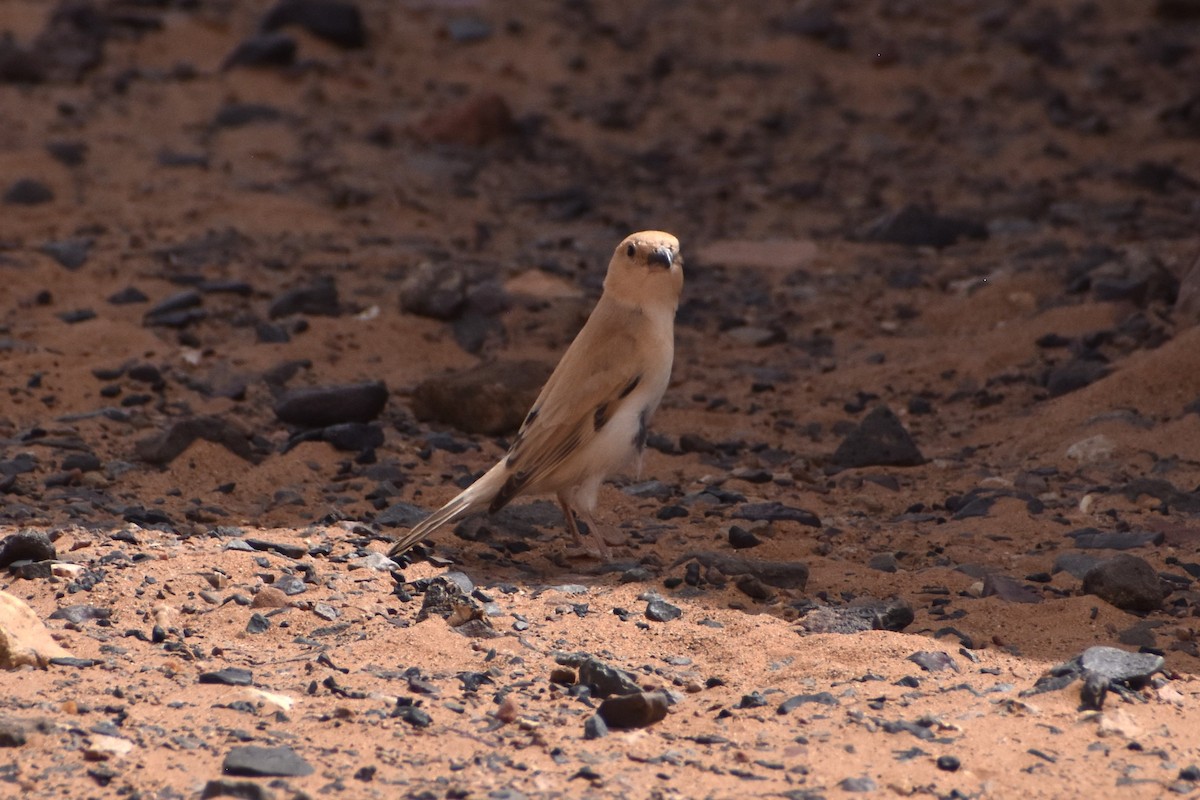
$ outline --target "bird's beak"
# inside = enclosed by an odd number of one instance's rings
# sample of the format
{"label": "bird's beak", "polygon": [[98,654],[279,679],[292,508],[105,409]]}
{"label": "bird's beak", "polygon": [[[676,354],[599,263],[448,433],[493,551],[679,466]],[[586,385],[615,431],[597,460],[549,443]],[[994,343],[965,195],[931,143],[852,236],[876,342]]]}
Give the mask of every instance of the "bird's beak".
{"label": "bird's beak", "polygon": [[650,252],[647,258],[647,262],[652,265],[657,264],[667,269],[671,268],[676,254],[670,249],[665,247],[661,247],[655,249]]}

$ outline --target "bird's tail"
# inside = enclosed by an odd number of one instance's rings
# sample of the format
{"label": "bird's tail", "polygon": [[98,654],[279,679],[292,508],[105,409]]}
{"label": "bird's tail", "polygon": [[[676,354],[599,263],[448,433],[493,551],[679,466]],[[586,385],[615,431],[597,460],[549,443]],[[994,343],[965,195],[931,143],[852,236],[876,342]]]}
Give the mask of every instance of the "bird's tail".
{"label": "bird's tail", "polygon": [[498,489],[497,482],[503,462],[501,462],[458,495],[395,541],[388,551],[388,557],[398,557],[427,536],[444,525],[455,521],[486,508],[491,502]]}

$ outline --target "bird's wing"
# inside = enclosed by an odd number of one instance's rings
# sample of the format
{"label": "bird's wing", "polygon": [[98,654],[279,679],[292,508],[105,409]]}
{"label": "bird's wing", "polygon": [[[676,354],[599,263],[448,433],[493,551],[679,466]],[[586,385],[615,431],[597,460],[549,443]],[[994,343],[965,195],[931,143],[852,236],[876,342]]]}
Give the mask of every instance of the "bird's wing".
{"label": "bird's wing", "polygon": [[525,490],[540,484],[573,455],[586,446],[608,422],[642,380],[644,366],[637,337],[638,323],[628,313],[598,307],[563,357],[532,407],[504,460],[506,477],[488,509],[494,513]]}

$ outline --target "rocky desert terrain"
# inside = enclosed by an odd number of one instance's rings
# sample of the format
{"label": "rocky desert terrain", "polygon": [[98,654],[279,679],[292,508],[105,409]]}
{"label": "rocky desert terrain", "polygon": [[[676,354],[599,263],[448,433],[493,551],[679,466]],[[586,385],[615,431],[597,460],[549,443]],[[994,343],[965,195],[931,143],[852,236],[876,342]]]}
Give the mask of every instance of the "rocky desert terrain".
{"label": "rocky desert terrain", "polygon": [[[1200,796],[1200,2],[1185,0],[687,2],[434,0],[6,0],[0,8],[0,381],[0,796],[38,798],[825,798],[846,797],[1027,798]],[[603,488],[598,520],[622,541],[608,560],[578,556],[552,498],[530,498],[443,530],[396,562],[384,557],[390,542],[501,458],[538,389],[595,304],[612,247],[642,228],[674,232],[686,259],[673,374],[640,470]]]}

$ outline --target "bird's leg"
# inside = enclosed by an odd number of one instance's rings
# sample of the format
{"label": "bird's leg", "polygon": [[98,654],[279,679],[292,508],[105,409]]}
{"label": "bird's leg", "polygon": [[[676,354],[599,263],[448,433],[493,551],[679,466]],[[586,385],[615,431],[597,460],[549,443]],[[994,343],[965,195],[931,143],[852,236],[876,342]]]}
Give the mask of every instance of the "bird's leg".
{"label": "bird's leg", "polygon": [[558,499],[569,529],[574,539],[575,544],[583,553],[607,560],[611,558],[611,553],[606,543],[600,533],[600,529],[590,514],[584,511],[579,512],[587,526],[588,531],[595,543],[595,549],[589,546],[580,533],[575,516],[575,511],[564,497],[560,496]]}
{"label": "bird's leg", "polygon": [[595,520],[594,516],[588,511],[581,510],[580,513],[597,548],[598,555],[605,560],[611,560],[612,556],[608,541],[604,537],[602,528]]}
{"label": "bird's leg", "polygon": [[572,535],[576,545],[580,547],[584,546],[583,539],[579,531],[574,514],[570,506],[562,496],[558,496],[558,500],[566,521],[568,528]]}

